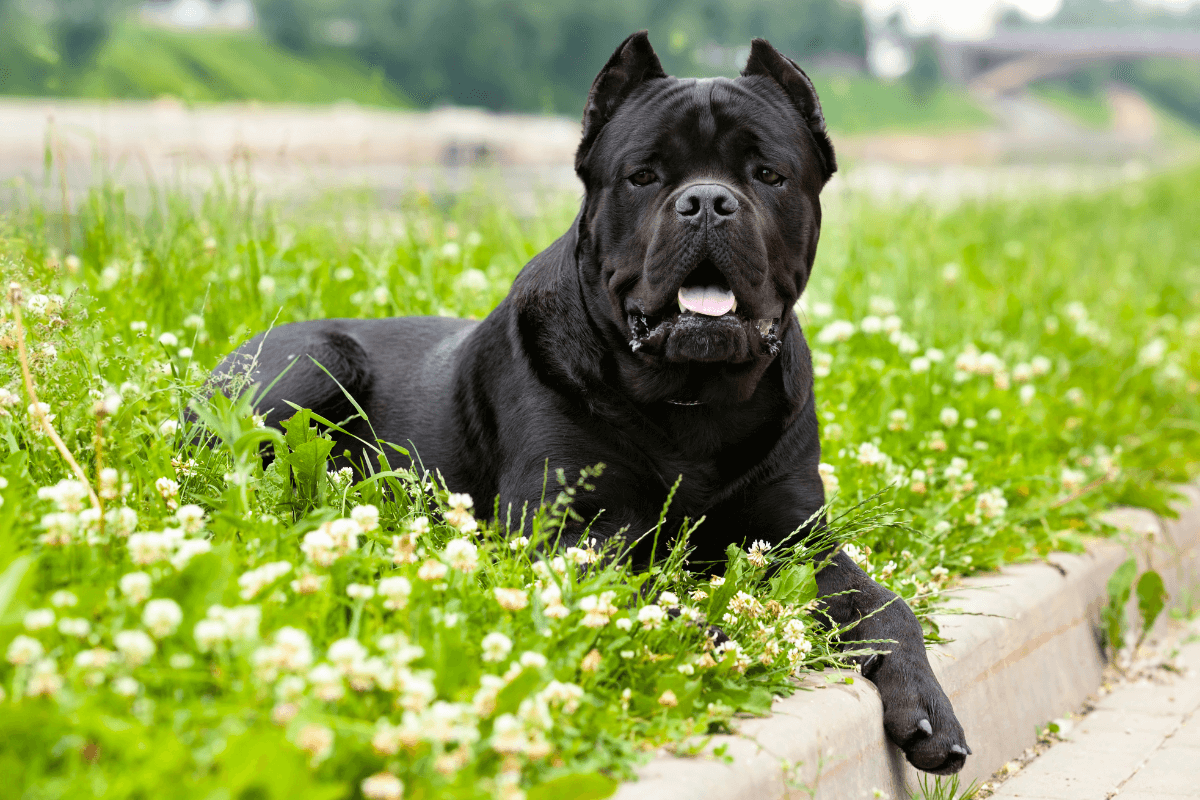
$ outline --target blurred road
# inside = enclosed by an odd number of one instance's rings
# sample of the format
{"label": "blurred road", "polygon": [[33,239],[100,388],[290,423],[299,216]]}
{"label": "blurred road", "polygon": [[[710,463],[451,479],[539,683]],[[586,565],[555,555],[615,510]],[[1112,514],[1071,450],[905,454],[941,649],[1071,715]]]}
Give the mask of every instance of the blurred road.
{"label": "blurred road", "polygon": [[[163,186],[202,187],[235,174],[249,179],[258,192],[277,198],[309,196],[324,188],[361,188],[387,196],[415,188],[453,192],[483,181],[510,198],[518,209],[531,211],[545,192],[579,192],[571,164],[580,129],[577,120],[559,117],[498,114],[473,109],[449,108],[426,112],[407,112],[342,105],[323,107],[243,105],[186,106],[176,101],[110,102],[0,98],[0,187],[0,203],[9,204],[31,193],[50,203],[75,202],[92,186],[108,177],[130,187]],[[1034,187],[1061,190],[1090,189],[1141,174],[1148,168],[1178,160],[1178,154],[1160,144],[1154,116],[1134,94],[1113,101],[1115,126],[1109,131],[1086,130],[1030,97],[985,98],[997,122],[991,129],[931,135],[884,134],[834,137],[844,169],[830,187],[833,192],[865,192],[878,197],[926,196],[945,201],[990,194],[1026,191]]]}

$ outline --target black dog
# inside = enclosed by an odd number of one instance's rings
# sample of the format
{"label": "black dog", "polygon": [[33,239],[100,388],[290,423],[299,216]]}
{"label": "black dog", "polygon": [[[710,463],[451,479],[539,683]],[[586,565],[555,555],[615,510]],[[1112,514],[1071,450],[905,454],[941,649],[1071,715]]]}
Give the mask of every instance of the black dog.
{"label": "black dog", "polygon": [[[573,473],[601,462],[607,467],[594,492],[579,497],[575,506],[585,520],[603,512],[590,531],[601,540],[626,528],[634,535],[654,527],[670,486],[684,476],[670,510],[679,517],[708,517],[696,537],[695,559],[720,561],[726,545],[760,538],[776,544],[805,524],[824,501],[810,353],[793,308],[806,284],[816,253],[821,215],[819,193],[837,167],[817,95],[805,73],[763,40],[756,40],[739,79],[681,80],[666,76],[644,31],[622,42],[590,89],[575,166],[587,192],[572,229],[523,268],[506,299],[482,322],[429,318],[309,321],[284,326],[246,342],[217,369],[216,377],[245,372],[263,386],[285,373],[257,403],[273,426],[292,413],[285,399],[337,421],[354,415],[340,388],[312,363],[325,367],[368,413],[346,428],[353,436],[415,446],[425,468],[439,470],[450,488],[483,501],[499,496],[501,509],[536,506],[543,494],[544,464]],[[916,768],[937,773],[956,773],[969,753],[961,726],[929,666],[919,624],[910,609],[839,552],[817,578],[826,614],[840,625],[861,620],[847,639],[895,641],[890,653],[868,659],[863,671],[882,694],[887,732]],[[360,440],[342,435],[333,451],[364,455]]]}

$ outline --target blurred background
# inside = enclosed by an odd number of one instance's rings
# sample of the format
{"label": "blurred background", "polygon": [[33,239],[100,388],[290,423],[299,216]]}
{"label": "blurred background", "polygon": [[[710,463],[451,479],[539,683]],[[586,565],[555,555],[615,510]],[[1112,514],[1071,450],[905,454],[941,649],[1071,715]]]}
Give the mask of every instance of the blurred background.
{"label": "blurred background", "polygon": [[752,37],[764,35],[808,70],[817,86],[845,168],[834,186],[883,194],[954,196],[986,191],[1027,191],[1030,180],[1056,186],[1094,186],[1194,159],[1200,149],[1200,7],[1192,0],[1150,3],[1127,0],[863,0],[612,0],[603,3],[553,0],[0,0],[0,181],[49,188],[67,198],[105,176],[142,184],[210,181],[215,168],[244,168],[264,190],[284,195],[322,186],[455,187],[489,174],[519,196],[536,186],[576,190],[570,163],[586,91],[599,68],[625,34],[646,27],[669,73],[680,75],[736,75]]}

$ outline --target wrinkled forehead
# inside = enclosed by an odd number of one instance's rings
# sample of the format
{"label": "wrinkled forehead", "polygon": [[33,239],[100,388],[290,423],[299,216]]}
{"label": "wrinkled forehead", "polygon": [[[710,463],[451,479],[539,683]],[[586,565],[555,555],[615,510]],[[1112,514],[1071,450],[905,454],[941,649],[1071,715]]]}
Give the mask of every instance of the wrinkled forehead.
{"label": "wrinkled forehead", "polygon": [[[804,162],[815,158],[804,135],[805,127],[798,113],[781,89],[768,79],[748,78],[673,79],[667,78],[642,84],[622,105],[614,118],[605,128],[593,149],[593,165],[602,171],[608,183],[624,177],[629,169],[653,163],[699,171],[719,164],[728,169],[751,157],[798,169]],[[604,155],[600,161],[594,159],[596,154]]]}

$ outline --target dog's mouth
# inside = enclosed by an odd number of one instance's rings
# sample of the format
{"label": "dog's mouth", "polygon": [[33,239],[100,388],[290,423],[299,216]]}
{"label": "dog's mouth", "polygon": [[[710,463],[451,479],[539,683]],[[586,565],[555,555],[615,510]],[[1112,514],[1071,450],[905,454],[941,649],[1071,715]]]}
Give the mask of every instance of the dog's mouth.
{"label": "dog's mouth", "polygon": [[[738,299],[725,276],[712,260],[707,258],[701,260],[683,281],[676,294],[676,304],[655,315],[645,313],[639,303],[628,311],[628,321],[632,336],[630,346],[634,353],[667,355],[668,360],[735,361],[747,360],[764,351],[776,356],[780,346],[778,337],[779,317],[751,319],[746,313],[738,314]],[[676,339],[675,347],[667,340]],[[694,346],[686,346],[690,339]]]}
{"label": "dog's mouth", "polygon": [[711,260],[705,259],[686,277],[677,294],[678,306],[681,314],[691,313],[712,317],[718,317],[736,312],[737,299],[722,273]]}

